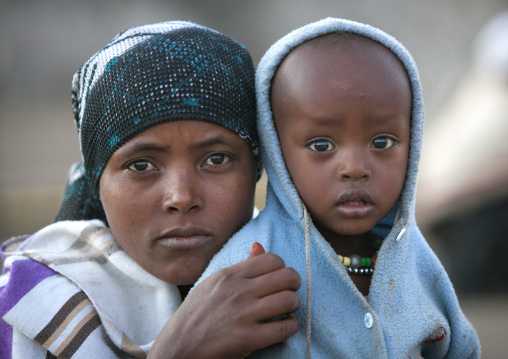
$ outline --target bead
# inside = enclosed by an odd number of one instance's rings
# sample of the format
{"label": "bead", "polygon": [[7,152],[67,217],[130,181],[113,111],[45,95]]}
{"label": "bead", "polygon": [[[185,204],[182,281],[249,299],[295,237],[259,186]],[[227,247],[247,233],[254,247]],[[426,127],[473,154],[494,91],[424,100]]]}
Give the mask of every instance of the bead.
{"label": "bead", "polygon": [[354,269],[350,267],[346,267],[346,270],[348,274],[362,275],[365,276],[369,275],[373,275],[373,268],[360,268]]}
{"label": "bead", "polygon": [[380,248],[383,242],[383,238],[376,235],[373,240],[373,246],[377,251]]}
{"label": "bead", "polygon": [[376,262],[377,258],[377,256],[373,256],[372,259],[372,267],[375,267]]}
{"label": "bead", "polygon": [[360,267],[362,263],[361,257],[357,255],[351,255],[350,260],[351,258],[351,262],[350,267],[353,267],[351,268],[356,269]]}
{"label": "bead", "polygon": [[372,275],[374,270],[375,256],[371,259],[372,258],[363,258],[357,255],[351,255],[351,257],[347,257],[339,255],[337,255],[338,258],[345,267],[348,274],[367,275]]}
{"label": "bead", "polygon": [[365,267],[364,268],[372,266],[372,259],[370,258],[363,258],[362,256],[361,260],[362,264],[361,263],[361,267]]}

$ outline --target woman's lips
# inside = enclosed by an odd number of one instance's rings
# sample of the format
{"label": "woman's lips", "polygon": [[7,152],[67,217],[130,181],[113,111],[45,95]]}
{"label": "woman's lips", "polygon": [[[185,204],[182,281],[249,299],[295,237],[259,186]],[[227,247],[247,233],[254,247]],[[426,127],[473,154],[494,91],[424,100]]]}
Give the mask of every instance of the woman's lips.
{"label": "woman's lips", "polygon": [[348,218],[360,218],[368,216],[372,212],[374,208],[371,198],[368,192],[363,190],[352,189],[344,192],[340,197],[336,205],[336,207],[341,214]]}
{"label": "woman's lips", "polygon": [[170,247],[173,249],[194,249],[200,247],[209,241],[213,239],[212,234],[208,231],[200,228],[194,227],[188,227],[184,228],[175,228],[165,232],[165,233],[156,239],[161,244],[165,246]]}

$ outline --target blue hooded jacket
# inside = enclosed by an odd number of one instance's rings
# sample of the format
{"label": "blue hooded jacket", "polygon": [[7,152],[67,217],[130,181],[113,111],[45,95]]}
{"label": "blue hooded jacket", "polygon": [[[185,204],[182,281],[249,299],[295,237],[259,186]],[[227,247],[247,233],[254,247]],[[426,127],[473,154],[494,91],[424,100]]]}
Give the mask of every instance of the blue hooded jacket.
{"label": "blue hooded jacket", "polygon": [[[298,292],[302,301],[300,309],[294,314],[300,323],[300,331],[287,341],[254,353],[252,358],[304,358],[309,348],[312,358],[476,358],[480,356],[480,345],[476,332],[462,312],[452,285],[442,265],[425,240],[417,226],[415,218],[415,198],[418,167],[422,143],[424,114],[421,87],[416,66],[410,54],[397,40],[376,28],[347,20],[328,18],[295,30],[278,41],[269,49],[260,62],[256,77],[259,116],[258,123],[263,161],[268,175],[266,206],[257,217],[231,238],[212,260],[198,283],[216,271],[247,259],[254,240],[261,243],[266,251],[280,255],[288,266],[296,269],[302,277],[302,286]],[[273,121],[269,98],[272,79],[280,63],[291,50],[306,41],[333,32],[352,32],[377,41],[393,52],[400,60],[406,69],[412,89],[412,114],[409,162],[406,180],[398,205],[375,229],[379,234],[385,229],[383,244],[379,251],[368,297],[364,297],[357,289],[331,246],[318,231],[307,214],[286,167]],[[306,221],[308,221],[308,233],[306,237]],[[309,311],[311,320],[307,323]],[[307,339],[308,330],[312,335]]]}

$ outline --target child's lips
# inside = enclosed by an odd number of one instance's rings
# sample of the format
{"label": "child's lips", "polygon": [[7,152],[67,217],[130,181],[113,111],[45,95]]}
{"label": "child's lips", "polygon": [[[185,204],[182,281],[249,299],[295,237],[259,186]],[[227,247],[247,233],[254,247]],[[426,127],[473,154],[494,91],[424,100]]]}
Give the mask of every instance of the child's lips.
{"label": "child's lips", "polygon": [[370,195],[367,191],[355,189],[350,189],[352,190],[347,190],[340,196],[338,201],[336,207],[341,214],[348,218],[360,218],[368,216],[372,212],[374,208]]}

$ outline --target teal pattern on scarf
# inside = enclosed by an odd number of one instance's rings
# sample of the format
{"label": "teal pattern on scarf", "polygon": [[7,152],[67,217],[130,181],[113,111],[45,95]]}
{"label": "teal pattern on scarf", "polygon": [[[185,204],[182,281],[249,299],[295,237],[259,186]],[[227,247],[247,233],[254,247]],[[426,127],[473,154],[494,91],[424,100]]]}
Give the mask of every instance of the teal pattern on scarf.
{"label": "teal pattern on scarf", "polygon": [[250,55],[243,45],[218,32],[194,23],[177,21],[140,26],[121,32],[108,45],[98,52],[75,73],[72,88],[74,117],[79,133],[83,165],[74,168],[69,175],[69,183],[56,220],[105,219],[104,212],[98,198],[98,185],[100,177],[111,155],[128,140],[152,126],[171,121],[194,120],[209,122],[222,126],[238,134],[250,147],[257,161],[258,179],[262,172],[256,125],[256,104],[254,84],[254,69]]}

